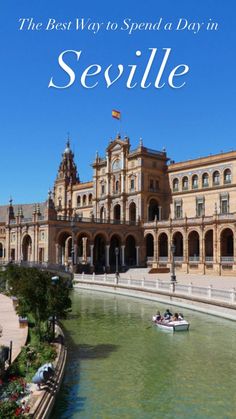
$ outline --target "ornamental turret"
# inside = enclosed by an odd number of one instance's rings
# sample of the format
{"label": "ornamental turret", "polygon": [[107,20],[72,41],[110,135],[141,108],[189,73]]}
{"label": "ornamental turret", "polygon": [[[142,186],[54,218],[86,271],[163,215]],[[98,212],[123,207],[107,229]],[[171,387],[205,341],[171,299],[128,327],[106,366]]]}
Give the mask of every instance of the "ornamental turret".
{"label": "ornamental turret", "polygon": [[57,177],[57,179],[63,179],[65,180],[67,185],[71,184],[75,184],[79,180],[77,177],[77,170],[76,165],[74,161],[74,154],[71,149],[70,146],[70,141],[68,138],[66,145],[66,147],[62,155],[62,160],[59,167]]}
{"label": "ornamental turret", "polygon": [[74,154],[70,147],[70,141],[68,138],[66,145],[66,147],[62,155],[62,159],[59,167],[56,180],[54,186],[54,202],[55,208],[59,216],[60,215],[69,215],[71,210],[72,200],[73,185],[80,182],[77,173],[77,169],[76,165],[74,161]]}

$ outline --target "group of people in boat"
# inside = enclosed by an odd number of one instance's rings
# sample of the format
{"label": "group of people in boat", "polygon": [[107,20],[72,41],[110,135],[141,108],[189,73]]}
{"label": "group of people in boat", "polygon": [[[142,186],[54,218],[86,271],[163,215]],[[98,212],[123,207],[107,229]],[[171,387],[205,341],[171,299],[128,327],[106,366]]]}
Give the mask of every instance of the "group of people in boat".
{"label": "group of people in boat", "polygon": [[157,313],[154,321],[159,322],[179,321],[180,321],[184,319],[184,317],[182,313],[177,313],[172,314],[169,309],[166,309],[166,310],[163,315],[163,317],[160,312],[161,311],[157,311]]}

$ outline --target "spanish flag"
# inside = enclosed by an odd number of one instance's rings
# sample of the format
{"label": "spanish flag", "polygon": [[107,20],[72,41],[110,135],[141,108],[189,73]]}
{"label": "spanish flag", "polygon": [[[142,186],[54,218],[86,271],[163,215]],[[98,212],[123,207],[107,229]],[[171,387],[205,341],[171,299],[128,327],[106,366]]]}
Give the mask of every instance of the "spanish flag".
{"label": "spanish flag", "polygon": [[121,112],[116,110],[112,110],[112,117],[119,120],[121,119]]}

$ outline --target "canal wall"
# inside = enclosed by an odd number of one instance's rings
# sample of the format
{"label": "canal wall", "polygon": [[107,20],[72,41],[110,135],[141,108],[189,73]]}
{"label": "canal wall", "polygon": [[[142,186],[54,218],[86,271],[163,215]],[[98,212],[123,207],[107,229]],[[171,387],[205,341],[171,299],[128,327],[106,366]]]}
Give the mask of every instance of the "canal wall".
{"label": "canal wall", "polygon": [[30,399],[30,403],[31,407],[30,409],[29,416],[35,419],[47,419],[49,418],[53,408],[57,394],[58,394],[63,378],[66,364],[67,354],[67,349],[64,343],[64,335],[62,330],[57,324],[56,328],[57,340],[58,342],[54,344],[57,346],[57,357],[54,363],[55,373],[52,378],[46,383],[45,387],[39,390],[35,391],[32,395]]}
{"label": "canal wall", "polygon": [[236,321],[236,304],[222,301],[204,298],[192,295],[182,295],[178,293],[166,291],[145,289],[144,287],[127,286],[118,284],[110,284],[94,280],[95,279],[86,279],[85,274],[83,279],[79,280],[78,277],[74,281],[74,289],[84,289],[110,293],[154,301],[165,304],[177,306],[184,308],[193,310],[215,316],[234,321]]}

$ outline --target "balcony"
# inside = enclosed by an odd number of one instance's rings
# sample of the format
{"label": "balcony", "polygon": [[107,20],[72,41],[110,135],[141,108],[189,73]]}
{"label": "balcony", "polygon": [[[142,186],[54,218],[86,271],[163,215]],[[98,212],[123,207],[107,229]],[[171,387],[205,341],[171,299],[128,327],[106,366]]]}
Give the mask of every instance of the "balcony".
{"label": "balcony", "polygon": [[199,263],[199,259],[200,260],[199,256],[190,256],[189,258],[189,262],[192,263]]}
{"label": "balcony", "polygon": [[232,256],[225,256],[221,257],[221,263],[224,264],[233,264],[234,262],[234,257]]}

